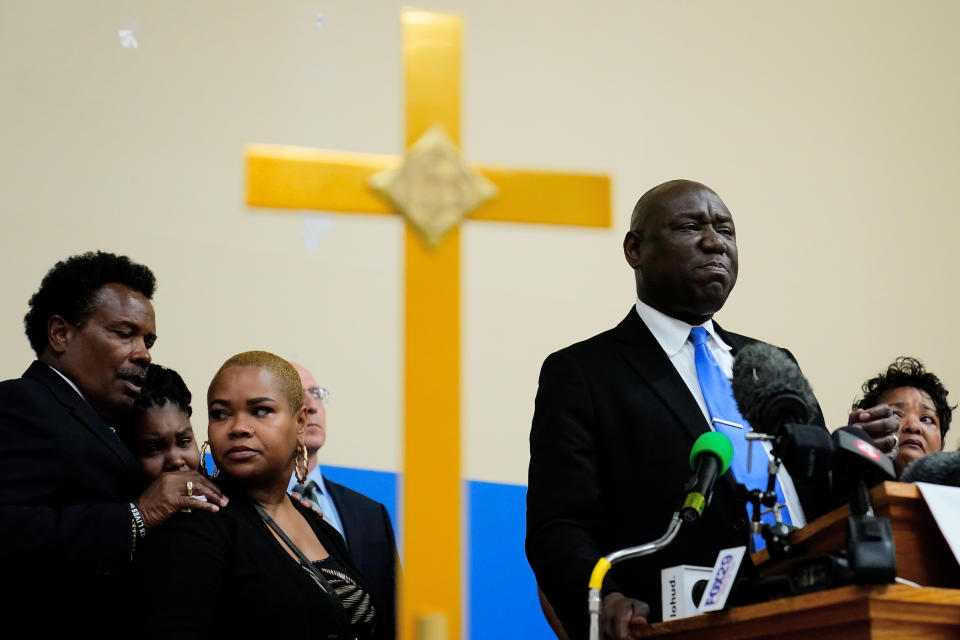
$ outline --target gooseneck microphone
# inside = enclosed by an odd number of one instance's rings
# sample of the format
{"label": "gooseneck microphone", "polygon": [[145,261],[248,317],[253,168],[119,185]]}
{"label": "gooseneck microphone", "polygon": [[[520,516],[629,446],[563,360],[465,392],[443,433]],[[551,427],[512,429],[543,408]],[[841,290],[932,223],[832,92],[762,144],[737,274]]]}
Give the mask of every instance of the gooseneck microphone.
{"label": "gooseneck microphone", "polygon": [[700,518],[705,507],[709,502],[716,479],[728,471],[733,455],[733,447],[729,437],[719,432],[705,432],[695,442],[690,454],[690,465],[693,472],[685,487],[686,494],[680,512],[682,518],[687,522],[694,522]]}
{"label": "gooseneck microphone", "polygon": [[960,450],[951,452],[940,452],[931,454],[918,459],[908,465],[902,473],[900,480],[904,482],[922,482],[940,485],[960,487]]}
{"label": "gooseneck microphone", "polygon": [[817,403],[809,384],[794,361],[780,348],[764,343],[753,343],[738,351],[733,363],[731,384],[736,402],[741,413],[755,431],[776,436],[785,423],[809,424],[817,414]]}
{"label": "gooseneck microphone", "polygon": [[[695,472],[687,484],[687,496],[684,501],[684,506],[673,514],[665,533],[655,541],[612,552],[598,560],[590,576],[588,593],[589,635],[590,640],[599,640],[599,620],[601,604],[601,588],[606,575],[613,565],[624,560],[646,556],[661,550],[673,541],[684,522],[695,521],[709,502],[715,479],[728,469],[733,455],[732,444],[727,436],[716,432],[709,432],[701,435],[695,442],[690,455],[690,463]],[[690,514],[681,517],[681,511]]]}

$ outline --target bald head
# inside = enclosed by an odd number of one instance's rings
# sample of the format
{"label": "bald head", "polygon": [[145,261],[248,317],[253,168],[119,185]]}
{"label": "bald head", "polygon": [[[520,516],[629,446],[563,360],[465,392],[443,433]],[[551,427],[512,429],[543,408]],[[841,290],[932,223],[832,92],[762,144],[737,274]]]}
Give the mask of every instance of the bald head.
{"label": "bald head", "polygon": [[307,410],[307,422],[304,432],[304,441],[311,459],[315,452],[324,445],[326,433],[326,420],[325,409],[322,399],[316,396],[312,390],[318,389],[319,385],[310,372],[301,364],[291,361],[290,363],[299,375],[303,392],[303,403]]}
{"label": "bald head", "polygon": [[702,324],[723,306],[736,281],[738,266],[736,239],[732,216],[718,195],[703,184],[688,180],[673,180],[652,188],[637,201],[623,245],[626,260],[635,271],[638,297],[647,304],[670,316],[693,325]]}
{"label": "bald head", "polygon": [[650,189],[640,197],[635,206],[631,217],[629,230],[634,231],[639,231],[651,212],[661,206],[661,201],[666,199],[670,194],[679,192],[704,190],[714,195],[719,201],[719,196],[711,189],[699,182],[683,179],[675,179],[658,185]]}

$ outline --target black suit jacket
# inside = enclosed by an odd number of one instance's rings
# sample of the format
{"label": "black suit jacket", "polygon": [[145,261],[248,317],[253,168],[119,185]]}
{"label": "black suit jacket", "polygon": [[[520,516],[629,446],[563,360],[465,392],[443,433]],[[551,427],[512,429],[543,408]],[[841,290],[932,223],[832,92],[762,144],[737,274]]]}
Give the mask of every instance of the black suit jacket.
{"label": "black suit jacket", "polygon": [[394,636],[396,608],[396,583],[399,564],[394,532],[389,515],[384,505],[358,492],[325,478],[324,482],[340,517],[349,552],[375,599],[378,604],[378,624],[389,624],[390,637]]}
{"label": "black suit jacket", "polygon": [[12,629],[29,628],[33,638],[94,630],[98,636],[112,637],[124,618],[117,596],[131,557],[131,516],[129,504],[138,494],[142,483],[135,459],[90,405],[48,366],[35,361],[20,379],[0,382],[0,564],[7,589],[0,603],[0,615]]}
{"label": "black suit jacket", "polygon": [[[690,474],[688,459],[694,440],[709,429],[698,404],[651,332],[633,308],[618,327],[550,355],[543,364],[530,438],[531,453],[527,500],[527,556],[540,584],[572,639],[587,636],[587,583],[596,560],[612,551],[659,539],[682,498],[683,485]],[[712,566],[720,549],[748,544],[747,511],[734,500],[732,480],[728,474],[717,484],[712,503],[698,523],[684,526],[671,545],[656,554],[617,565],[605,579],[604,592],[619,591],[649,603],[652,620],[660,620],[660,569],[681,564]],[[717,328],[716,330],[735,352],[755,340]],[[820,511],[820,505],[808,505],[801,493],[808,516]]]}

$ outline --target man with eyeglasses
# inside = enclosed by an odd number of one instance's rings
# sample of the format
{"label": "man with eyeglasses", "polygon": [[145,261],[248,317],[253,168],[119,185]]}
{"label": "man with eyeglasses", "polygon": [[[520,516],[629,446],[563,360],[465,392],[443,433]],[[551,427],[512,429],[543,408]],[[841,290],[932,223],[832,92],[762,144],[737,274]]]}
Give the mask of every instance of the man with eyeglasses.
{"label": "man with eyeglasses", "polygon": [[345,538],[350,554],[365,580],[365,584],[374,599],[378,620],[387,621],[390,627],[387,637],[393,637],[398,557],[393,527],[388,513],[384,505],[354,490],[325,478],[318,462],[318,453],[326,439],[326,416],[325,405],[330,395],[327,389],[318,385],[311,373],[299,363],[291,362],[300,375],[308,417],[304,435],[304,440],[308,456],[306,481],[302,485],[297,483],[295,477],[291,478],[288,491],[299,495]]}

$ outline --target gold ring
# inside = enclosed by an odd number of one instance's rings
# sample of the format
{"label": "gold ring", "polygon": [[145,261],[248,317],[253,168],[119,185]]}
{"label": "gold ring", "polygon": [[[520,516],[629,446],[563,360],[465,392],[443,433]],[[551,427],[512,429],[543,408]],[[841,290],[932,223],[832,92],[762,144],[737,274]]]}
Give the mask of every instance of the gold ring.
{"label": "gold ring", "polygon": [[193,482],[191,481],[187,481],[186,484],[186,491],[187,491],[186,495],[189,496],[193,496]]}
{"label": "gold ring", "polygon": [[899,438],[897,434],[893,434],[893,436],[895,440],[893,448],[895,449],[896,448],[899,446]]}

